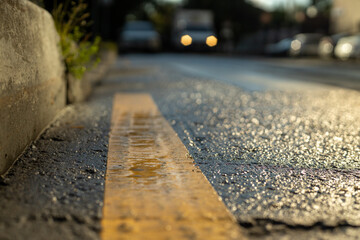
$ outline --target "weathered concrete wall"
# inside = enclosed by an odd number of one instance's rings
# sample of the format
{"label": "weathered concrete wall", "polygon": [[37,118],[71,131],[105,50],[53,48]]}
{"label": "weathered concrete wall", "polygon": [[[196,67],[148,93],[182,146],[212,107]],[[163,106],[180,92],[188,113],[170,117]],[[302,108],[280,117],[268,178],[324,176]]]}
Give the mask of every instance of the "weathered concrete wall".
{"label": "weathered concrete wall", "polygon": [[36,138],[44,128],[65,105],[66,101],[66,85],[64,73],[64,68],[58,46],[58,36],[55,29],[53,19],[49,13],[26,0],[0,0],[0,7],[0,174],[4,173],[32,140]]}

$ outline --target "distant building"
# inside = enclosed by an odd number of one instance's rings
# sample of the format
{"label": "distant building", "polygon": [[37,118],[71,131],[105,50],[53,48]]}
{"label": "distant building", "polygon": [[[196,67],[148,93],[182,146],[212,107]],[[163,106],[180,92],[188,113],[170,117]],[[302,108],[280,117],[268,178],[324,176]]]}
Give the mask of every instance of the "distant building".
{"label": "distant building", "polygon": [[360,0],[333,0],[333,5],[331,15],[331,32],[336,33],[346,32],[355,33],[360,31]]}

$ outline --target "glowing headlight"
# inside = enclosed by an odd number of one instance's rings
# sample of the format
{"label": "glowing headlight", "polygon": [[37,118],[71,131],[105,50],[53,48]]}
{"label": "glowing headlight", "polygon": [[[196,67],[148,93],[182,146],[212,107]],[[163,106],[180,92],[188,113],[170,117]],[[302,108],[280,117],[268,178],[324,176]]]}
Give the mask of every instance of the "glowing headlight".
{"label": "glowing headlight", "polygon": [[350,43],[346,43],[341,46],[341,50],[344,54],[348,54],[351,53],[352,49],[353,51],[353,47]]}
{"label": "glowing headlight", "polygon": [[300,49],[302,44],[301,43],[299,40],[293,40],[291,43],[291,49],[295,51],[301,50]]}
{"label": "glowing headlight", "polygon": [[216,37],[214,36],[210,36],[206,38],[206,43],[209,47],[213,47],[216,46],[218,41]]}
{"label": "glowing headlight", "polygon": [[192,39],[190,35],[184,35],[182,36],[180,41],[182,45],[187,46],[191,45],[192,43]]}

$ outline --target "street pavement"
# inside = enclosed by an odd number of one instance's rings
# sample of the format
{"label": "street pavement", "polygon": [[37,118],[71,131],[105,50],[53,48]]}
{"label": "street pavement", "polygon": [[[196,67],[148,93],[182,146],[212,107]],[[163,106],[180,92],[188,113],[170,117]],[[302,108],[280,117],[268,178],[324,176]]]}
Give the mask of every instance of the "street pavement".
{"label": "street pavement", "polygon": [[100,86],[96,87],[94,94],[88,102],[68,107],[26,151],[6,176],[0,180],[0,239],[98,239],[101,228],[104,182],[113,94],[120,93],[149,93],[186,147],[195,161],[250,239],[357,239],[360,234],[360,107],[360,72],[355,63],[324,62],[313,59],[251,59],[210,55],[164,54],[151,55],[133,54],[120,57]]}

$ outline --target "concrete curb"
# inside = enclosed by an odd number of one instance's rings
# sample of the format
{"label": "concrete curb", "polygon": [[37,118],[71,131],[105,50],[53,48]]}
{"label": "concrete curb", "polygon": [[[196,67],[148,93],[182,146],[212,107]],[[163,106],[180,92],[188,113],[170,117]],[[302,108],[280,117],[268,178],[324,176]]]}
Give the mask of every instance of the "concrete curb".
{"label": "concrete curb", "polygon": [[58,44],[59,38],[51,15],[31,2],[23,0],[1,0],[0,5],[0,109],[0,174],[5,173],[30,142],[37,138],[43,129],[66,104],[66,86],[63,63]]}
{"label": "concrete curb", "polygon": [[58,43],[59,39],[52,17],[47,11],[26,0],[1,0],[0,5],[0,112],[0,175],[4,174],[29,145],[31,144],[66,105],[66,103],[76,103],[84,100],[90,95],[92,88],[104,75],[116,57],[116,53],[109,51],[102,52],[101,56],[103,60],[97,68],[85,74],[84,79],[80,80],[66,78],[64,65]]}

